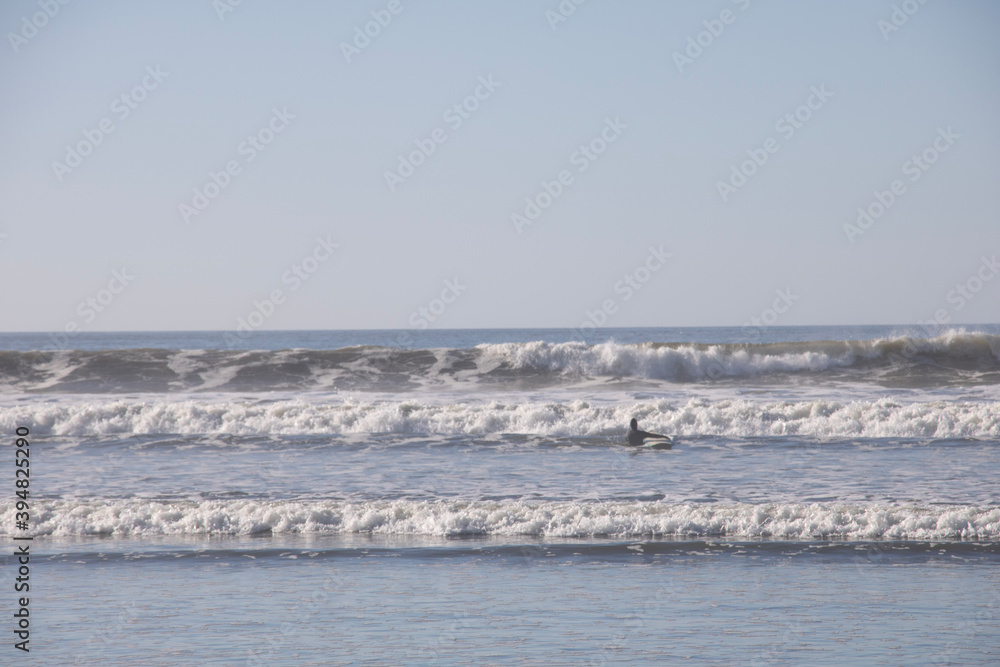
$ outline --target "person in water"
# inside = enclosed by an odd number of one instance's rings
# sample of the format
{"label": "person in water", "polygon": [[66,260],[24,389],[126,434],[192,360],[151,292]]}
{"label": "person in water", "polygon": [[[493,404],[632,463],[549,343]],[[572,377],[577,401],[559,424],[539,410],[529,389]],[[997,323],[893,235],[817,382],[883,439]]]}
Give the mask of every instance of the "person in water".
{"label": "person in water", "polygon": [[630,429],[627,436],[629,444],[635,446],[642,446],[647,438],[670,440],[667,436],[638,430],[638,425],[637,421],[634,417],[630,423]]}

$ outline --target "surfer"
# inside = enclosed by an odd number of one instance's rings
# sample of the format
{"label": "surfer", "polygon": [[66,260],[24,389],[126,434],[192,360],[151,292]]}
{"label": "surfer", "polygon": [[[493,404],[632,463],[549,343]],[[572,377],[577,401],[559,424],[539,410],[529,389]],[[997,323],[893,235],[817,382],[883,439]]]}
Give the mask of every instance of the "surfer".
{"label": "surfer", "polygon": [[656,439],[661,439],[669,441],[668,437],[660,434],[652,433],[638,430],[638,425],[637,421],[634,417],[630,423],[630,429],[627,436],[627,439],[630,445],[637,446],[642,446],[647,438]]}

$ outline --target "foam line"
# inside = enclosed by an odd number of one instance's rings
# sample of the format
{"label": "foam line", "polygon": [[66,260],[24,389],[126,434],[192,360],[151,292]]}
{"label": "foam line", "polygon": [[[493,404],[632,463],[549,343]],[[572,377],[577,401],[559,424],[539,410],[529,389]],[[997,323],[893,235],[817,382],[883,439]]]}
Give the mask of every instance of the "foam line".
{"label": "foam line", "polygon": [[[114,536],[293,533],[319,533],[457,536],[461,535],[563,537],[607,536],[612,537],[725,537],[754,539],[949,540],[1000,540],[1000,507],[868,505],[780,503],[772,504],[673,504],[661,502],[505,502],[411,501],[351,502],[325,501],[288,502],[240,500],[165,503],[139,500],[62,501],[48,500],[35,502],[34,535],[43,536],[110,535]],[[14,503],[0,503],[0,535],[14,525]]]}

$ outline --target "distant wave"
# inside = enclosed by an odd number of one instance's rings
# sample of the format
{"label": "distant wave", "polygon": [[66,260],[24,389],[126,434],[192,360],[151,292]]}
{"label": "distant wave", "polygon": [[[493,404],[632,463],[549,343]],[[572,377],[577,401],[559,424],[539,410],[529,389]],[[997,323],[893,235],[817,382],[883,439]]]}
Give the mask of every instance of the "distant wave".
{"label": "distant wave", "polygon": [[908,337],[863,341],[834,341],[743,344],[606,343],[590,346],[580,342],[483,344],[469,349],[405,349],[369,346],[324,350],[243,351],[138,349],[87,351],[0,352],[0,390],[11,392],[109,393],[217,391],[406,391],[428,386],[484,384],[522,389],[567,385],[593,378],[629,378],[668,382],[737,381],[741,378],[788,375],[825,377],[834,374],[889,386],[930,387],[977,383],[1000,383],[1000,335],[954,331],[932,339]]}
{"label": "distant wave", "polygon": [[824,400],[764,403],[741,400],[712,401],[693,399],[676,405],[664,400],[620,405],[596,405],[580,400],[563,403],[489,401],[438,404],[415,401],[348,401],[329,403],[312,403],[299,400],[211,402],[190,400],[149,402],[122,399],[105,401],[30,403],[0,408],[0,428],[10,433],[18,426],[27,426],[33,434],[71,436],[127,434],[232,434],[244,435],[375,434],[385,433],[406,434],[477,435],[502,433],[556,436],[621,436],[630,418],[636,415],[647,429],[672,435],[867,437],[991,438],[1000,437],[1000,403],[933,402],[903,403],[888,400],[841,402]]}
{"label": "distant wave", "polygon": [[[116,536],[297,533],[363,533],[393,535],[578,537],[591,536],[628,537],[682,536],[769,539],[933,540],[997,540],[1000,536],[1000,507],[807,504],[672,504],[660,502],[564,502],[532,503],[517,501],[494,502],[420,501],[345,502],[331,501],[288,502],[243,500],[188,502],[165,502],[107,499],[90,501],[36,500],[33,504],[33,535],[43,536],[111,535]],[[14,526],[14,503],[0,503],[0,535]]]}

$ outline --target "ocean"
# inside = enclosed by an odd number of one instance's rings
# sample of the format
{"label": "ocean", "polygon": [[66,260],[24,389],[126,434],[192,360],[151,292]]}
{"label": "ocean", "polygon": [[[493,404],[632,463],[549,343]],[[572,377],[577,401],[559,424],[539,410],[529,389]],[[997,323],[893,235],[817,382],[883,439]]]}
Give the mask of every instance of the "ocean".
{"label": "ocean", "polygon": [[[18,432],[30,443],[30,494],[15,496],[15,453],[7,457],[0,530],[9,546],[0,570],[6,623],[0,663],[58,665],[719,665],[996,665],[1000,655],[1000,324],[932,331],[904,326],[644,329],[531,330],[316,331],[0,334],[0,424],[13,451]],[[671,450],[635,449],[624,440],[631,417],[644,429],[673,437]],[[30,598],[29,653],[17,649],[20,596]],[[14,592],[20,571],[14,548],[30,544],[30,591]]]}

